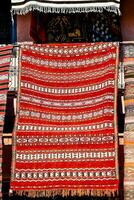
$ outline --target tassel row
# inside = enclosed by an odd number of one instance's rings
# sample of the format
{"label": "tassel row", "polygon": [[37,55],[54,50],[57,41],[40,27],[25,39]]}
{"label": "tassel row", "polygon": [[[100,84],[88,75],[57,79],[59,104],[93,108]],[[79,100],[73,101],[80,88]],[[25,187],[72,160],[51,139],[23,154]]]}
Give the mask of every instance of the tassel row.
{"label": "tassel row", "polygon": [[79,7],[69,7],[71,8],[67,7],[68,8],[63,7],[59,8],[55,7],[51,7],[35,5],[29,5],[23,8],[17,8],[14,6],[13,6],[11,11],[13,15],[14,14],[24,15],[31,11],[37,10],[41,12],[48,13],[80,13],[97,12],[104,12],[102,11],[107,10],[109,12],[113,12],[120,15],[120,9],[114,6],[97,7],[81,7],[83,6]]}
{"label": "tassel row", "polygon": [[36,198],[43,197],[53,197],[57,195],[59,195],[63,197],[74,196],[80,196],[78,197],[85,196],[96,196],[101,197],[105,196],[110,197],[114,197],[118,196],[118,194],[117,190],[99,190],[83,189],[68,190],[66,189],[60,189],[58,190],[52,190],[36,191],[15,191],[15,194],[21,196],[25,196],[34,198],[38,197]]}

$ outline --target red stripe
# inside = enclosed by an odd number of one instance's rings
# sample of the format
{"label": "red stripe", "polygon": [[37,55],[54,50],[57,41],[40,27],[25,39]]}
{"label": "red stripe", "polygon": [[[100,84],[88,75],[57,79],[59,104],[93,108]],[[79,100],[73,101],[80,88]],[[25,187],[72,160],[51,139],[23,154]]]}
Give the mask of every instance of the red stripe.
{"label": "red stripe", "polygon": [[[9,86],[8,85],[8,81],[9,83],[8,79],[9,78],[2,80],[0,80],[0,83],[0,88],[5,87]],[[0,72],[0,76],[3,76],[1,74]],[[2,84],[3,84],[5,85],[1,85]],[[7,83],[5,84],[3,83]]]}
{"label": "red stripe", "polygon": [[25,62],[27,61],[22,61],[22,67],[21,67],[23,71],[23,69],[27,69],[28,68],[37,70],[41,72],[41,71],[45,72],[58,73],[66,73],[70,72],[68,73],[78,72],[91,71],[96,69],[100,69],[106,67],[107,64],[109,68],[109,65],[115,65],[116,63],[115,64],[115,60],[114,58],[110,58],[107,62],[106,60],[105,63],[99,64],[101,63],[93,64],[85,65],[80,67],[70,68],[51,68],[46,66],[42,66],[38,65],[40,66],[31,63]]}
{"label": "red stripe", "polygon": [[80,98],[81,102],[83,98],[84,99],[91,97],[91,98],[93,97],[95,98],[97,96],[114,93],[114,87],[113,85],[109,85],[108,87],[107,85],[107,88],[100,89],[99,91],[89,92],[84,93],[80,94],[74,94],[68,95],[70,94],[66,95],[67,94],[63,95],[63,94],[58,95],[60,94],[55,95],[53,94],[43,93],[31,90],[32,89],[27,89],[23,87],[21,89],[21,93],[26,94],[27,96],[27,94],[43,98],[58,100],[79,100]]}
{"label": "red stripe", "polygon": [[[94,103],[88,104],[90,103],[86,104],[85,103],[89,100],[91,99],[87,99],[80,101],[81,100],[76,100],[77,105],[71,106],[73,105],[65,105],[67,106],[62,105],[63,101],[62,103],[62,100],[59,102],[58,103],[60,103],[61,105],[58,106],[53,104],[56,102],[56,103],[58,102],[52,100],[51,99],[52,105],[47,106],[44,102],[44,104],[42,103],[40,104],[40,108],[41,106],[43,110],[43,107],[47,107],[48,109],[48,107],[53,109],[53,108],[63,110],[72,110],[74,113],[74,110],[81,109],[91,108],[98,105],[98,106],[102,104],[102,103],[105,104],[107,102],[111,103],[115,100],[113,99],[113,100],[109,98],[107,99],[104,98],[107,96],[111,96],[113,97],[113,94],[107,93],[109,94],[104,94],[104,95],[99,97],[97,96],[96,95],[96,99],[99,99],[99,102],[92,102]],[[20,104],[22,103],[26,103],[31,105],[31,104],[36,106],[38,104],[31,101],[31,99],[29,100],[23,100],[23,96],[26,97],[34,98],[40,100],[38,101],[42,101],[42,98],[38,98],[37,96],[33,96],[32,94],[32,96],[24,94],[21,94],[22,100],[21,99]],[[72,103],[74,102],[70,100],[70,101],[66,100],[65,102],[68,103]],[[79,104],[79,103],[84,103],[80,105]],[[112,107],[113,109],[113,105],[114,105],[113,103]],[[23,105],[22,108],[23,110]],[[110,107],[112,106],[107,106]],[[95,101],[95,99],[93,100]],[[103,99],[100,99],[101,98]]]}
{"label": "red stripe", "polygon": [[90,134],[92,135],[96,134],[97,135],[101,134],[106,135],[106,136],[110,134],[113,135],[114,135],[114,129],[112,128],[107,129],[106,127],[106,129],[98,130],[85,131],[81,131],[77,132],[78,131],[70,132],[65,132],[67,131],[61,132],[51,132],[53,131],[49,132],[50,131],[45,132],[31,131],[17,131],[17,136],[20,136],[21,138],[21,134],[23,136],[27,135],[25,136],[46,136],[46,135],[50,136],[61,135],[61,136],[70,135],[74,136],[74,134],[77,135],[85,135],[89,136]]}
{"label": "red stripe", "polygon": [[53,121],[38,119],[26,118],[26,117],[24,118],[20,117],[19,119],[19,123],[26,123],[30,124],[28,123],[35,125],[33,124],[42,125],[40,124],[45,125],[83,125],[87,124],[96,123],[103,122],[112,121],[114,120],[114,116],[112,115],[111,117],[108,113],[107,115],[99,117],[92,119],[90,119],[83,121],[78,120],[80,121]]}
{"label": "red stripe", "polygon": [[[7,94],[8,89],[7,88],[5,89],[3,88],[3,90],[0,90],[0,94]],[[0,89],[2,89],[1,87],[0,85]],[[3,100],[4,102],[6,101],[4,100]]]}
{"label": "red stripe", "polygon": [[[47,170],[51,170],[52,168],[59,169],[57,168],[62,168],[64,171],[64,168],[70,169],[71,168],[76,169],[77,172],[77,169],[81,168],[98,168],[99,171],[100,171],[99,169],[105,167],[110,168],[108,167],[114,168],[115,166],[115,161],[98,161],[82,162],[83,161],[75,162],[45,162],[47,163],[41,162],[33,162],[31,163],[27,162],[23,163],[17,162],[17,159],[16,162],[16,169],[30,169],[30,171],[36,169],[35,172],[38,169]],[[85,171],[82,169],[81,169],[81,171]],[[93,171],[90,169],[89,169],[89,171]]]}
{"label": "red stripe", "polygon": [[1,106],[0,107],[0,111],[1,111],[3,112],[0,112],[0,114],[6,115],[4,114],[6,113],[2,111],[2,110],[6,110],[6,104],[6,102],[2,102],[2,104],[5,104],[5,105]]}
{"label": "red stripe", "polygon": [[10,52],[11,53],[13,46],[11,45],[5,45],[7,46],[0,47],[0,55],[2,51]]}
{"label": "red stripe", "polygon": [[31,146],[27,144],[27,147],[25,144],[21,146],[20,147],[18,143],[17,142],[16,150],[20,151],[39,150],[64,150],[68,149],[66,150],[71,149],[69,150],[76,149],[74,150],[79,149],[94,149],[92,150],[97,149],[97,150],[99,149],[106,148],[108,149],[115,148],[115,141],[112,141],[112,142],[100,144],[78,144],[66,145],[62,144],[58,145],[35,145]]}
{"label": "red stripe", "polygon": [[115,53],[115,49],[110,49],[112,48],[108,49],[107,49],[103,51],[102,50],[98,51],[100,50],[90,52],[89,50],[89,52],[85,54],[86,53],[82,54],[84,53],[79,53],[75,55],[73,54],[64,55],[63,53],[61,57],[59,53],[59,55],[55,55],[47,54],[48,55],[42,54],[37,52],[35,53],[30,50],[22,50],[22,55],[24,56],[33,57],[39,59],[39,58],[41,59],[45,59],[43,60],[48,59],[53,60],[53,59],[57,61],[57,60],[60,61],[61,61],[62,58],[62,61],[71,60],[78,60],[83,59],[81,60],[88,59],[92,59],[97,57],[95,56],[100,57],[102,57],[108,55],[110,54],[108,53]]}
{"label": "red stripe", "polygon": [[[0,51],[0,55],[1,55],[0,58],[0,60],[7,59],[7,58],[11,58],[11,55],[4,55],[6,54],[2,55],[1,54],[4,53]],[[7,52],[7,54],[8,54],[8,53]]]}
{"label": "red stripe", "polygon": [[10,62],[7,62],[0,64],[0,67],[4,67],[8,65],[9,66],[10,66]]}
{"label": "red stripe", "polygon": [[[100,178],[96,180],[63,180],[65,179],[58,181],[59,180],[49,181],[40,181],[40,183],[38,179],[38,181],[31,182],[28,180],[26,180],[22,182],[20,180],[12,182],[11,183],[11,189],[20,190],[25,190],[29,191],[30,187],[29,189],[30,186],[32,190],[36,190],[38,191],[46,189],[50,189],[63,188],[67,189],[67,188],[71,189],[75,188],[82,189],[102,189],[106,190],[109,189],[118,189],[118,187],[119,181],[117,179],[113,180],[109,179],[110,180],[103,180]],[[34,183],[34,188],[33,189],[33,185]],[[54,187],[57,186],[59,187]]]}
{"label": "red stripe", "polygon": [[8,66],[4,66],[0,68],[0,73],[2,74],[6,74],[8,72],[3,72],[1,71],[8,70],[9,70],[9,64]]}
{"label": "red stripe", "polygon": [[[91,72],[91,69],[86,71],[86,72],[83,71],[79,72],[75,72],[69,73],[71,72],[65,73],[66,72],[60,73],[54,72],[56,73],[52,72],[48,72],[44,71],[44,67],[42,70],[38,70],[37,72],[37,68],[36,66],[32,66],[32,68],[27,67],[26,65],[24,66],[22,71],[22,75],[28,75],[28,73],[30,77],[33,77],[33,73],[36,74],[37,77],[41,77],[44,80],[49,80],[47,81],[52,82],[54,79],[55,83],[58,78],[58,81],[63,81],[67,82],[68,80],[71,81],[77,79],[78,75],[80,80],[82,80],[85,76],[85,79],[89,79],[89,80],[93,78],[93,75],[99,76],[97,75],[100,74],[100,76],[113,72],[114,74],[115,68],[114,70],[115,66],[114,64],[110,65],[112,64],[108,65],[107,65],[102,68],[95,69],[94,71],[93,67]],[[63,80],[63,77],[66,77],[67,78],[65,81],[65,78]],[[69,75],[69,80],[68,78],[68,73]],[[53,79],[48,79],[51,77]]]}
{"label": "red stripe", "polygon": [[24,77],[22,74],[21,79],[21,81],[24,82],[43,87],[50,87],[50,88],[52,87],[57,88],[55,87],[61,88],[61,86],[64,90],[64,86],[66,88],[72,88],[80,86],[88,86],[92,85],[91,86],[95,84],[101,84],[101,83],[111,79],[114,80],[114,73],[112,72],[110,73],[109,71],[109,73],[97,78],[93,78],[90,80],[75,82],[62,83],[62,86],[61,83],[57,83],[45,82],[45,80],[41,80],[35,77],[36,76],[30,77],[29,75],[27,76],[25,75]]}
{"label": "red stripe", "polygon": [[29,102],[20,102],[20,110],[28,110],[45,113],[51,113],[55,114],[56,112],[56,114],[61,113],[66,115],[71,113],[73,114],[77,113],[79,114],[83,112],[84,114],[85,110],[87,112],[92,112],[100,110],[98,109],[109,108],[113,108],[114,106],[114,102],[102,102],[99,104],[94,106],[94,105],[91,107],[87,107],[81,108],[81,107],[76,109],[75,107],[70,109],[66,108],[60,108],[50,107],[46,107],[42,105],[35,105]]}
{"label": "red stripe", "polygon": [[0,85],[0,93],[2,94],[6,93],[7,95],[8,88],[8,84],[4,84],[6,85]]}

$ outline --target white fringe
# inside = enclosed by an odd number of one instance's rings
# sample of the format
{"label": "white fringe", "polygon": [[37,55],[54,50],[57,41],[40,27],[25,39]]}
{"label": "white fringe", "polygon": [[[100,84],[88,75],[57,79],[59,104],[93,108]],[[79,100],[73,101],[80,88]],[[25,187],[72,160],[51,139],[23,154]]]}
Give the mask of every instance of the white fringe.
{"label": "white fringe", "polygon": [[60,8],[54,7],[47,7],[47,6],[45,7],[37,5],[27,5],[26,7],[20,8],[12,7],[11,12],[13,14],[24,15],[28,13],[29,12],[36,10],[40,12],[47,13],[83,13],[96,12],[100,12],[100,13],[104,11],[105,10],[109,12],[114,12],[116,14],[120,15],[120,10],[119,8],[114,6],[92,7],[69,7],[71,8],[67,7],[66,8],[64,7],[58,7]]}
{"label": "white fringe", "polygon": [[[63,197],[76,196],[80,197],[85,196],[92,196],[105,197],[103,196],[110,197],[117,197],[118,195],[118,191],[115,189],[112,190],[108,189],[100,189],[102,190],[97,189],[93,190],[95,189],[65,189],[49,190],[45,190],[45,189],[42,191],[38,190],[37,192],[36,190],[30,191],[31,190],[27,191],[19,190],[14,192],[15,195],[24,196],[33,198],[37,199],[35,198],[46,197],[53,198],[54,196],[59,195]],[[13,196],[13,191],[10,191],[9,195],[12,196]]]}

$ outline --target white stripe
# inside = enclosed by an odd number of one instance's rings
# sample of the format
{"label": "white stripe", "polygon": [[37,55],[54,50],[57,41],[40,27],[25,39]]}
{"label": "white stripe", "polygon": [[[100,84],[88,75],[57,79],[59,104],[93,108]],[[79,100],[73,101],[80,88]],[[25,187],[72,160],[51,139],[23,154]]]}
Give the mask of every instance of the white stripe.
{"label": "white stripe", "polygon": [[18,3],[25,2],[25,0],[11,0],[11,3]]}
{"label": "white stripe", "polygon": [[[25,0],[11,0],[11,1],[13,4],[18,3],[25,2]],[[52,1],[56,1],[54,2],[58,1],[56,2],[60,1],[63,1],[63,0],[51,0]],[[95,1],[96,4],[96,0],[88,0],[90,4],[90,1]],[[71,0],[74,1],[83,1],[81,0]],[[64,0],[65,1],[63,2],[68,1],[69,3],[69,0]],[[118,2],[120,2],[120,0],[115,0]],[[34,1],[34,2],[38,2],[39,3],[38,1]],[[45,0],[48,1],[49,1],[49,0]],[[33,2],[32,0],[31,2]],[[98,1],[98,3],[99,3],[99,2]],[[107,2],[106,1],[106,3],[107,3]]]}
{"label": "white stripe", "polygon": [[[114,6],[118,8],[120,7],[119,3],[110,2],[98,3],[90,3],[90,0],[89,3],[84,3],[72,4],[74,3],[68,4],[69,3],[63,4],[50,3],[46,2],[40,3],[35,1],[31,1],[29,2],[28,2],[23,5],[18,5],[14,6],[16,5],[12,6],[12,8],[13,10],[22,9],[28,6],[38,6],[52,8],[72,8],[79,7],[79,8],[83,7],[81,8],[85,7],[83,8],[90,7],[104,7],[104,8],[108,6],[113,7],[114,7]],[[68,0],[67,2],[69,2]]]}
{"label": "white stripe", "polygon": [[124,184],[126,186],[134,186],[134,181],[129,181],[131,180],[127,181],[125,179]]}

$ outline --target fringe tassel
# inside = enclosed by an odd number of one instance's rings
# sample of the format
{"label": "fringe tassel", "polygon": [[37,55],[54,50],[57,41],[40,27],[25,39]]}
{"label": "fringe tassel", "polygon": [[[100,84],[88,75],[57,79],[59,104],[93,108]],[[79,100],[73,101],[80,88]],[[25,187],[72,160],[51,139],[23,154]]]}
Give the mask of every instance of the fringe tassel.
{"label": "fringe tassel", "polygon": [[80,196],[78,197],[87,196],[106,197],[117,197],[118,195],[118,191],[116,190],[98,190],[82,189],[77,189],[73,190],[69,189],[71,190],[64,189],[60,189],[58,190],[52,190],[36,191],[15,191],[15,194],[20,196],[33,197],[31,198],[47,197],[53,197],[57,195],[64,197],[73,196]]}
{"label": "fringe tassel", "polygon": [[27,5],[26,7],[22,8],[15,8],[17,7],[13,6],[11,12],[14,14],[24,15],[31,11],[37,10],[41,12],[48,13],[80,13],[97,12],[104,12],[102,11],[107,10],[109,12],[113,12],[119,15],[120,15],[120,9],[117,7],[113,6],[97,7],[72,7],[68,8],[62,7],[61,8],[51,7],[35,5]]}

